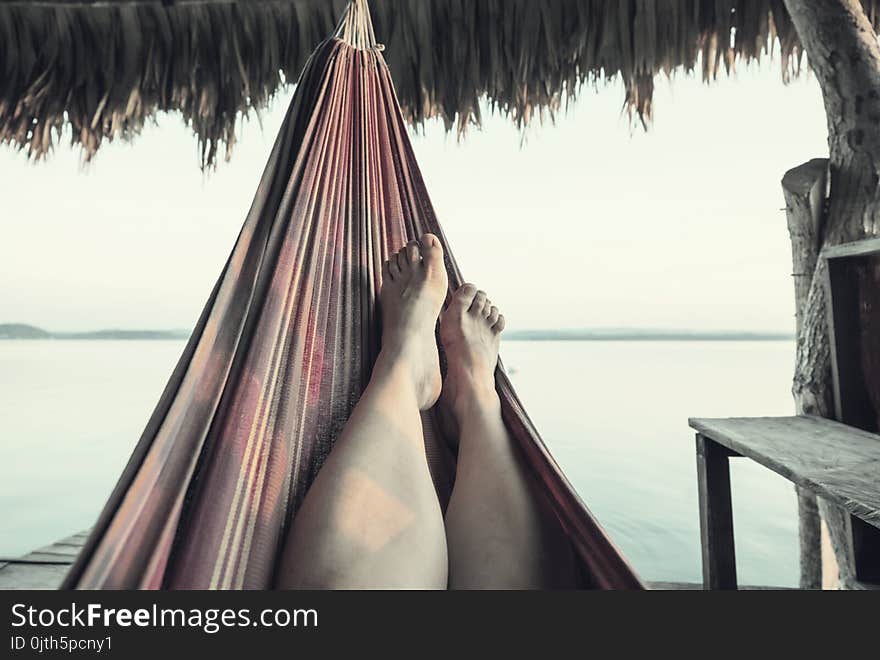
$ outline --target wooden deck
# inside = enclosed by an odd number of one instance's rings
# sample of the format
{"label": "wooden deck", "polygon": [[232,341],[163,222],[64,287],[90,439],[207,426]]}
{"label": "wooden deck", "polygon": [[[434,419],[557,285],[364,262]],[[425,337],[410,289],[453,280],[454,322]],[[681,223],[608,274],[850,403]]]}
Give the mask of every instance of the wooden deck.
{"label": "wooden deck", "polygon": [[[59,587],[67,571],[80,551],[88,534],[87,530],[39,549],[19,558],[0,558],[0,590],[11,590],[38,589],[53,590]],[[699,590],[703,588],[701,584],[693,583],[654,582],[647,585],[650,590]],[[751,590],[777,589],[777,587],[744,586],[740,589]]]}
{"label": "wooden deck", "polygon": [[88,534],[86,530],[18,558],[0,558],[0,589],[5,590],[32,589],[58,589],[70,566],[78,555]]}

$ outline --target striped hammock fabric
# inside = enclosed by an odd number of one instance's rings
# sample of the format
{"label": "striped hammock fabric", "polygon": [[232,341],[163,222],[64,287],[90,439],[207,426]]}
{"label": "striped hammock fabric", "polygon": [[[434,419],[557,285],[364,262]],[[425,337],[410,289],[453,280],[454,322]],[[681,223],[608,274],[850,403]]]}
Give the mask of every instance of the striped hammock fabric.
{"label": "striped hammock fabric", "polygon": [[[169,382],[131,458],[65,584],[68,589],[270,589],[289,524],[364,387],[380,345],[375,306],[382,261],[408,241],[430,231],[440,237],[447,255],[451,291],[463,282],[434,213],[412,149],[387,66],[375,42],[364,0],[353,0],[337,34],[319,46],[304,69],[241,233]],[[496,377],[505,423],[567,532],[582,568],[584,588],[640,588],[640,581],[572,489],[545,447],[500,366]],[[454,478],[455,458],[429,411],[423,415],[427,452],[439,499],[445,508]]]}

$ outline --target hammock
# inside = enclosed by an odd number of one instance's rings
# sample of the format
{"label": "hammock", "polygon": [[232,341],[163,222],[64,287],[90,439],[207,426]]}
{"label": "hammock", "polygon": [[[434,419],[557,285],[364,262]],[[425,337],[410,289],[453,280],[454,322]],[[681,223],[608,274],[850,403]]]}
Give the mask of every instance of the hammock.
{"label": "hammock", "polygon": [[[375,304],[383,260],[408,241],[431,231],[444,245],[452,291],[463,282],[432,208],[411,147],[389,73],[374,36],[365,0],[352,0],[335,36],[320,44],[305,67],[239,237],[151,419],[63,587],[99,589],[271,589],[289,523],[367,382],[379,345]],[[548,452],[500,365],[495,375],[504,421],[569,537],[581,569],[583,588],[641,588],[638,578],[575,493]],[[422,415],[428,459],[440,502],[445,509],[454,477],[455,457],[430,412]]]}

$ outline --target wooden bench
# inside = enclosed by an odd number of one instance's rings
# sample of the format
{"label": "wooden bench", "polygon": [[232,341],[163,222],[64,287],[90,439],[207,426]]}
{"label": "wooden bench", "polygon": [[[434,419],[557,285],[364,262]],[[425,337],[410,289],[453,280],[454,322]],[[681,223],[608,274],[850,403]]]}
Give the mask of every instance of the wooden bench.
{"label": "wooden bench", "polygon": [[880,524],[880,437],[827,419],[806,416],[773,418],[689,419],[690,426],[697,431],[696,444],[704,589],[737,589],[737,582],[729,467],[728,458],[740,456],[750,458],[789,480],[840,506],[857,520],[870,526],[871,538],[864,547],[875,552]]}

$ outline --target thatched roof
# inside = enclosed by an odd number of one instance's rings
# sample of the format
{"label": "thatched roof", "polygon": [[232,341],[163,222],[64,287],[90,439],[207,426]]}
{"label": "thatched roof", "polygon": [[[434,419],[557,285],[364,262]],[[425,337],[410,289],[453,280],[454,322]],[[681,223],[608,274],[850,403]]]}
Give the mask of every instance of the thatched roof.
{"label": "thatched roof", "polygon": [[[214,160],[218,145],[233,146],[238,114],[263,107],[279,87],[296,79],[309,53],[333,28],[346,3],[342,0],[186,1],[82,2],[8,2],[0,5],[0,140],[37,158],[48,153],[66,125],[72,129],[72,139],[91,158],[105,139],[133,137],[158,111],[178,111],[195,132],[202,147],[203,165]],[[654,76],[699,67],[705,80],[731,69],[736,60],[755,60],[772,47],[780,52],[785,76],[796,69],[800,59],[798,41],[781,0],[370,0],[377,36],[383,41],[404,111],[413,123],[440,116],[449,128],[479,121],[481,98],[522,125],[535,115],[553,111],[584,84],[620,78],[625,82],[627,107],[644,120],[650,119]],[[880,0],[862,0],[876,27],[880,16]]]}

